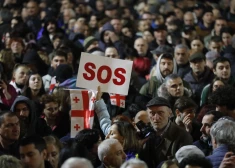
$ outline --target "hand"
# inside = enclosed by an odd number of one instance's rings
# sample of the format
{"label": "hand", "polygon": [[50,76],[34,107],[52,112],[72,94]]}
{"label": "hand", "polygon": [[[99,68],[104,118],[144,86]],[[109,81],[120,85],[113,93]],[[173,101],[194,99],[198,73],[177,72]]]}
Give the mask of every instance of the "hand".
{"label": "hand", "polygon": [[188,115],[184,117],[183,122],[183,123],[185,126],[187,132],[191,133],[192,129],[192,121],[190,117],[190,114],[188,114]]}
{"label": "hand", "polygon": [[1,79],[0,85],[0,89],[2,89],[2,92],[5,94],[7,91],[7,87],[6,83],[2,80]]}
{"label": "hand", "polygon": [[227,152],[224,157],[221,163],[219,168],[235,168],[235,156],[233,152]]}
{"label": "hand", "polygon": [[113,43],[114,43],[119,40],[119,38],[114,32],[110,32],[109,35],[110,39],[112,42]]}
{"label": "hand", "polygon": [[100,86],[98,86],[97,91],[98,91],[96,97],[96,101],[101,100],[101,98],[103,94],[103,92],[101,92],[101,90]]}

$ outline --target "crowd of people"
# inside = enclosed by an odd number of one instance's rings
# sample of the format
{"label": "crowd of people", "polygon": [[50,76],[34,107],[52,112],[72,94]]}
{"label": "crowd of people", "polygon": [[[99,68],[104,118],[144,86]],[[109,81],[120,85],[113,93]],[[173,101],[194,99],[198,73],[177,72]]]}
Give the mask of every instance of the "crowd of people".
{"label": "crowd of people", "polygon": [[[6,168],[137,168],[235,168],[235,28],[235,0],[0,0],[0,7],[0,88],[0,167]],[[95,104],[95,114],[93,128],[80,130],[74,138],[70,137],[71,125],[70,116],[71,106],[69,89],[82,89],[77,87],[77,75],[82,52],[90,53],[95,57],[100,56],[133,61],[128,93],[125,97],[125,108],[112,105],[109,93],[103,93],[99,86]]]}

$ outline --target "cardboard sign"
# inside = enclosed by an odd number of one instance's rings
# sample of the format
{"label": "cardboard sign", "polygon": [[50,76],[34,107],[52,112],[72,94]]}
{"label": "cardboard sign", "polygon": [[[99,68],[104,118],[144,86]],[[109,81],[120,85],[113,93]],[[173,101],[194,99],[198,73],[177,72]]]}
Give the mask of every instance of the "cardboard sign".
{"label": "cardboard sign", "polygon": [[79,87],[93,90],[97,90],[97,87],[100,86],[102,91],[103,92],[114,93],[118,94],[127,95],[128,93],[129,86],[132,67],[133,62],[128,60],[124,60],[111,58],[102,56],[98,56],[87,53],[82,53],[81,56],[79,68],[77,78],[76,86]]}

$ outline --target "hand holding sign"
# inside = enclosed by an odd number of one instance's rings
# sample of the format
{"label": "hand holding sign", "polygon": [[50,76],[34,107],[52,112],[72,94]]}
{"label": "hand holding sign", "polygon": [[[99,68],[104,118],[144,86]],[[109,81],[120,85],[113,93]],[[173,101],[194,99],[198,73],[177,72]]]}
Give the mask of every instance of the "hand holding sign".
{"label": "hand holding sign", "polygon": [[133,62],[132,61],[116,59],[101,56],[97,56],[90,54],[86,53],[82,53],[80,61],[79,69],[78,73],[76,86],[79,87],[95,90],[97,89],[97,86],[100,86],[102,91],[105,92],[126,95],[128,94],[129,85]]}

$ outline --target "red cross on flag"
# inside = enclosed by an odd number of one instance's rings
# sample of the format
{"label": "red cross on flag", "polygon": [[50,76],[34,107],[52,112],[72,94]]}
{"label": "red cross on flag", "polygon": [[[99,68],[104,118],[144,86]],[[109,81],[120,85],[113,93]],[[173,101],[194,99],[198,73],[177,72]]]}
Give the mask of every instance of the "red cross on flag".
{"label": "red cross on flag", "polygon": [[123,95],[118,94],[114,94],[110,93],[109,96],[110,94],[110,100],[112,105],[114,105],[118,106],[122,108],[125,108],[125,96]]}
{"label": "red cross on flag", "polygon": [[56,77],[54,77],[56,76],[52,77],[49,89],[50,92],[53,91],[54,87],[55,89],[56,81]]}
{"label": "red cross on flag", "polygon": [[94,116],[94,104],[97,91],[87,90],[81,90],[73,89],[75,90],[70,90],[71,108],[71,138],[75,137],[78,132],[86,128],[92,128],[93,124]]}

